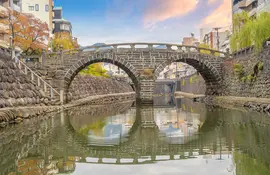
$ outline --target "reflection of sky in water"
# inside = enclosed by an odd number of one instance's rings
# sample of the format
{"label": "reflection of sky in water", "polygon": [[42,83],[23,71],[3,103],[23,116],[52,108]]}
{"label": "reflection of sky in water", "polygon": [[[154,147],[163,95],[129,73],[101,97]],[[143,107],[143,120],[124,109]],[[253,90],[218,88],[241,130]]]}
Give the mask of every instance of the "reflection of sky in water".
{"label": "reflection of sky in water", "polygon": [[[196,156],[196,158],[181,160],[183,161],[170,161],[168,157],[160,157],[160,160],[169,160],[167,161],[159,161],[153,164],[147,164],[147,166],[135,165],[130,165],[120,166],[96,164],[78,163],[76,165],[76,169],[74,175],[87,174],[91,172],[95,172],[95,174],[104,175],[110,174],[115,175],[125,174],[134,175],[160,175],[169,174],[200,175],[231,175],[235,174],[235,169],[233,164],[232,155],[222,155],[223,160],[217,160],[220,155],[214,155],[208,158],[201,156]],[[121,161],[124,162],[131,162],[126,160]]]}
{"label": "reflection of sky in water", "polygon": [[135,121],[135,110],[132,110],[125,114],[121,114],[113,116],[110,116],[106,118],[106,124],[104,127],[95,129],[96,130],[89,130],[88,133],[89,142],[92,143],[98,142],[96,143],[101,144],[117,144],[124,140],[123,138],[127,135],[132,126]]}
{"label": "reflection of sky in water", "polygon": [[[179,144],[183,144],[188,140],[184,137],[190,137],[197,133],[199,128],[200,123],[200,115],[198,114],[182,111],[178,109],[154,109],[154,119],[159,129],[160,133],[166,137],[170,143]],[[96,142],[100,144],[117,144],[125,140],[124,138],[126,137],[133,124],[135,121],[135,110],[130,110],[127,114],[123,114],[112,116],[106,118],[106,124],[104,127],[93,130],[89,130],[88,134],[89,140],[92,143]]]}
{"label": "reflection of sky in water", "polygon": [[200,115],[198,114],[186,112],[179,110],[175,109],[172,109],[168,110],[155,110],[155,120],[161,132],[165,133],[167,135],[165,136],[173,137],[178,136],[182,137],[187,136],[191,136],[197,132],[199,128],[200,123]]}

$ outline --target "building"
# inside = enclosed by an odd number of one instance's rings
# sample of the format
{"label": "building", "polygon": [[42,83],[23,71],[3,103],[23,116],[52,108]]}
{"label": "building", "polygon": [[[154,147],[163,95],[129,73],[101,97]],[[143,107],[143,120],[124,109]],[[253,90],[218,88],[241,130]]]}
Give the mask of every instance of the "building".
{"label": "building", "polygon": [[40,19],[42,21],[47,23],[50,30],[51,32],[53,29],[53,22],[52,24],[53,16],[53,11],[54,1],[52,0],[21,0],[22,2],[21,6],[22,8],[22,13],[25,13],[32,14],[36,17]]}
{"label": "building", "polygon": [[193,33],[192,32],[190,37],[184,37],[183,40],[182,45],[193,46],[198,46],[199,44],[199,43],[198,39],[195,38]]}
{"label": "building", "polygon": [[112,77],[123,77],[127,78],[128,76],[125,71],[121,69],[117,66],[109,63],[100,63],[103,68],[107,70],[107,74],[111,76]]}
{"label": "building", "polygon": [[204,36],[212,31],[212,29],[210,28],[200,28],[200,43],[203,43],[204,37]]}
{"label": "building", "polygon": [[[6,20],[8,17],[8,9],[6,8],[10,8],[18,12],[21,12],[21,0],[0,0],[0,20]],[[10,45],[10,35],[8,34],[9,26],[10,25],[6,24],[0,23],[0,47],[8,48]],[[19,48],[14,48],[17,50],[19,50]]]}
{"label": "building", "polygon": [[0,0],[0,5],[6,8],[10,7],[12,9],[16,11],[21,12],[21,10],[22,0]]}
{"label": "building", "polygon": [[53,10],[54,14],[53,21],[53,33],[62,32],[67,32],[71,34],[72,34],[72,27],[71,22],[68,21],[63,18],[63,14],[62,7],[54,7]]}
{"label": "building", "polygon": [[158,78],[159,79],[179,79],[186,76],[193,74],[197,72],[195,68],[185,63],[181,63],[175,62],[165,67],[165,68],[160,74]]}
{"label": "building", "polygon": [[241,12],[244,11],[248,12],[249,16],[251,16],[251,17],[262,12],[268,11],[269,13],[270,9],[270,0],[233,0],[232,3],[233,6],[232,11],[233,15]]}
{"label": "building", "polygon": [[[230,32],[228,31],[219,32],[217,33],[216,31],[212,31],[204,35],[203,39],[203,43],[207,44],[210,48],[218,50],[220,50],[220,49],[225,41],[227,40],[230,34]],[[218,37],[219,39],[219,44],[218,41]]]}

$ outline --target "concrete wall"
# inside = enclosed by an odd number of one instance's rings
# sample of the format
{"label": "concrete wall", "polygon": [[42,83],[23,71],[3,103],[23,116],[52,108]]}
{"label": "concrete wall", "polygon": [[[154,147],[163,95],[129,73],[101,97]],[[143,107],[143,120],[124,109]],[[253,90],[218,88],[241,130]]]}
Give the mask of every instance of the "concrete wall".
{"label": "concrete wall", "polygon": [[[270,48],[268,47],[263,50],[260,54],[254,54],[254,50],[245,50],[240,53],[233,59],[226,60],[223,64],[223,95],[237,96],[248,97],[253,97],[270,98]],[[257,63],[263,64],[263,70],[259,70],[255,80],[250,82],[250,77],[254,72],[254,68]],[[240,79],[236,71],[235,65],[241,65],[243,68],[243,75]]]}

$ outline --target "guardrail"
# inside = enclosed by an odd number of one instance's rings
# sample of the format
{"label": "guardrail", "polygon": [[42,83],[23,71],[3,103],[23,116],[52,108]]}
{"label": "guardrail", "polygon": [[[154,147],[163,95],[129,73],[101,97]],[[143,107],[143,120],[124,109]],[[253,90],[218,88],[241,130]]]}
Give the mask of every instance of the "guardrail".
{"label": "guardrail", "polygon": [[37,81],[36,82],[37,86],[44,89],[42,90],[46,93],[47,93],[49,89],[50,97],[51,99],[55,99],[55,96],[58,96],[61,103],[62,104],[63,104],[64,98],[63,99],[64,95],[62,94],[64,94],[63,90],[60,90],[60,93],[56,90],[49,84],[38,75],[32,70],[24,63],[19,59],[20,58],[15,57],[15,62],[18,66],[18,67],[24,74],[29,75],[30,72],[31,80],[33,82]]}
{"label": "guardrail", "polygon": [[[202,51],[206,51],[213,55],[217,54],[221,57],[230,57],[231,55],[228,50],[227,52],[223,52],[218,50],[193,46],[182,45],[180,44],[159,43],[145,43],[142,42],[138,43],[124,43],[110,44],[106,44],[98,46],[87,46],[81,49],[77,49],[63,50],[59,52],[44,53],[46,54],[44,55],[53,56],[60,56],[61,54],[65,55],[66,54],[78,54],[88,52],[98,52],[101,50],[112,50],[116,52],[120,51],[117,49],[130,49],[130,51],[138,51],[142,50],[147,49],[150,51],[160,51],[164,50],[181,52],[186,53],[192,52],[196,52],[200,53]],[[136,46],[148,46],[144,48],[136,48]],[[154,46],[166,46],[166,48],[158,48]]]}

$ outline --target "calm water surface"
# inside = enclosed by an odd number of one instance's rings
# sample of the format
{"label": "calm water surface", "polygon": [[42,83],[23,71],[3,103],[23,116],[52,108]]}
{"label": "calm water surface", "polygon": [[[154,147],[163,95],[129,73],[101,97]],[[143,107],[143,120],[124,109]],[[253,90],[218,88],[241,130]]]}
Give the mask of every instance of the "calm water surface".
{"label": "calm water surface", "polygon": [[236,110],[206,108],[204,104],[196,103],[186,100],[167,97],[160,97],[155,100],[154,106],[137,106],[132,102],[102,106],[84,106],[65,111],[45,120],[37,118],[26,121],[22,124],[0,130],[0,175],[46,175],[63,174],[86,175],[92,174],[103,175],[140,175],[144,174],[149,175],[177,174],[194,175],[270,175],[270,117],[262,114]]}

